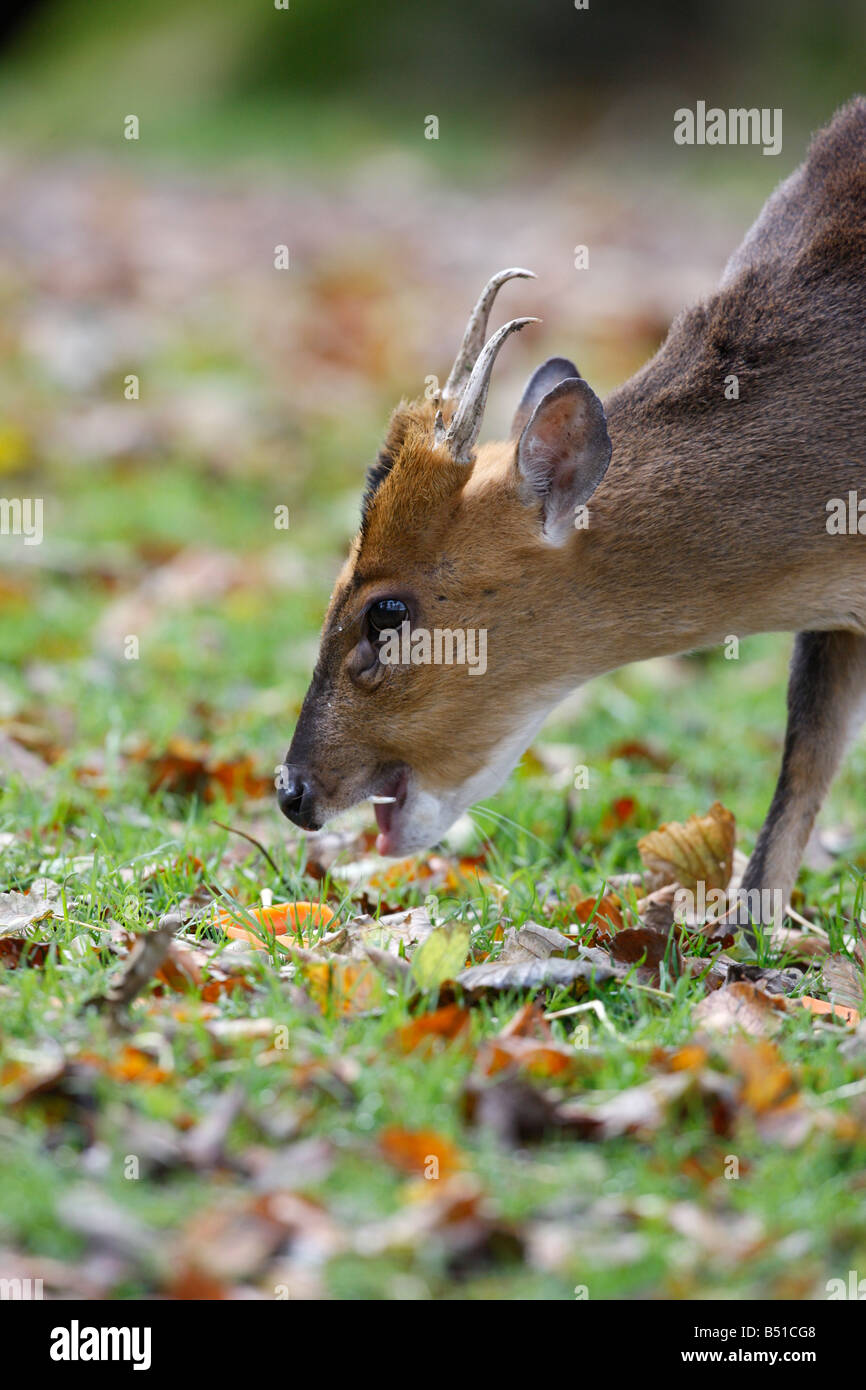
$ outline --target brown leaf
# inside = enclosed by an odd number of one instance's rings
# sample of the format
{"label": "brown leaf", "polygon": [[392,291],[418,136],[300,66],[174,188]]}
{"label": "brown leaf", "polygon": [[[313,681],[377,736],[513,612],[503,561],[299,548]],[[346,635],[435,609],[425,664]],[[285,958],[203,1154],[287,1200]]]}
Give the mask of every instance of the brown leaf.
{"label": "brown leaf", "polygon": [[494,961],[467,968],[456,977],[459,984],[474,991],[485,990],[537,989],[581,983],[588,986],[592,981],[600,983],[614,977],[614,970],[587,959],[566,959],[559,956],[543,959],[527,954],[527,958],[517,961]]}
{"label": "brown leaf", "polygon": [[857,964],[848,957],[840,953],[829,954],[822,964],[822,974],[823,982],[833,1002],[844,1005],[859,1012],[863,1005],[864,977]]}
{"label": "brown leaf", "polygon": [[232,758],[217,758],[208,744],[200,743],[179,736],[171,739],[160,753],[140,749],[134,756],[145,763],[148,771],[150,791],[164,790],[183,796],[199,796],[209,803],[222,798],[228,801],[260,797],[272,790],[272,779],[259,773],[250,755],[242,755]]}
{"label": "brown leaf", "polygon": [[617,932],[622,930],[624,924],[619,899],[611,894],[604,894],[601,898],[581,896],[575,888],[569,887],[568,896],[573,914],[580,923],[585,924],[590,921],[604,928],[611,928]]}
{"label": "brown leaf", "polygon": [[732,875],[735,838],[735,817],[716,801],[704,816],[693,816],[685,823],[670,822],[643,837],[638,843],[638,849],[647,870],[648,885],[654,890],[674,882],[695,893],[699,883],[703,883],[706,892],[716,889],[726,889]]}
{"label": "brown leaf", "polygon": [[354,1015],[370,1012],[382,1006],[386,997],[385,988],[380,974],[369,960],[344,959],[340,955],[324,961],[304,960],[302,952],[292,951],[299,960],[300,975],[310,996],[324,1013],[331,1009],[340,1015]]}
{"label": "brown leaf", "polygon": [[560,1127],[555,1105],[539,1090],[527,1081],[515,1076],[506,1076],[492,1083],[474,1075],[467,1081],[462,1098],[464,1117],[469,1124],[490,1130],[501,1144],[512,1148],[539,1141]]}
{"label": "brown leaf", "polygon": [[832,1015],[841,1019],[851,1026],[857,1026],[860,1021],[860,1015],[857,1010],[842,1004],[834,1004],[828,1001],[818,999],[811,996],[804,995],[799,998],[799,1003],[815,1015]]}
{"label": "brown leaf", "polygon": [[622,930],[611,938],[607,945],[611,958],[620,964],[634,965],[639,963],[638,978],[658,985],[661,965],[667,957],[668,969],[678,976],[682,969],[682,962],[676,941],[671,941],[667,933],[663,934],[644,927]]}
{"label": "brown leaf", "polygon": [[[588,982],[592,979],[602,982],[615,974],[614,970],[590,957],[588,950],[560,932],[528,921],[519,931],[509,930],[498,958],[463,970],[455,979],[465,988],[475,990],[501,990],[527,988],[536,989],[552,985],[566,985],[577,981]],[[566,959],[561,952],[577,953]]]}
{"label": "brown leaf", "polygon": [[503,1025],[498,1034],[499,1038],[518,1037],[534,1037],[545,1041],[552,1036],[550,1027],[545,1018],[544,1009],[535,1001],[529,1000],[520,1007],[514,1015]]}
{"label": "brown leaf", "polygon": [[804,961],[808,964],[814,958],[826,955],[830,949],[828,938],[808,934],[802,931],[784,927],[778,927],[773,930],[770,941],[771,949],[796,961]]}
{"label": "brown leaf", "polygon": [[455,1004],[451,1003],[439,1009],[420,1014],[398,1030],[395,1036],[398,1047],[405,1054],[423,1047],[430,1048],[437,1040],[452,1041],[465,1033],[469,1026],[471,1016],[469,1011]]}
{"label": "brown leaf", "polygon": [[796,1093],[796,1084],[791,1070],[774,1044],[763,1039],[756,1042],[750,1042],[744,1039],[733,1042],[729,1057],[732,1065],[743,1079],[741,1101],[757,1113],[768,1110],[790,1100]]}
{"label": "brown leaf", "polygon": [[173,913],[163,917],[155,929],[135,935],[136,942],[123,969],[114,979],[105,994],[89,1000],[87,1005],[104,1009],[113,1014],[119,1014],[151,980],[167,955],[172,938],[183,924],[179,914]]}
{"label": "brown leaf", "polygon": [[536,1077],[548,1078],[566,1075],[575,1068],[575,1050],[559,1043],[518,1036],[504,1037],[500,1036],[484,1041],[479,1049],[476,1060],[476,1071],[483,1076],[491,1076],[508,1069],[523,1070]]}
{"label": "brown leaf", "polygon": [[563,1102],[558,1108],[559,1122],[583,1138],[601,1140],[629,1134],[646,1136],[656,1132],[676,1114],[690,1112],[697,1103],[706,1111],[715,1132],[726,1133],[732,1121],[734,1096],[730,1079],[708,1071],[687,1069],[653,1077],[649,1081],[627,1089],[608,1099],[592,1103],[583,1100]]}
{"label": "brown leaf", "polygon": [[62,885],[46,878],[35,879],[27,893],[11,891],[0,894],[0,936],[25,937],[31,935],[38,923],[62,915]]}
{"label": "brown leaf", "polygon": [[413,1176],[423,1179],[428,1173],[434,1178],[448,1178],[464,1167],[464,1160],[458,1149],[450,1140],[431,1130],[408,1130],[393,1126],[380,1131],[379,1146],[383,1155],[392,1165]]}
{"label": "brown leaf", "polygon": [[751,982],[743,980],[709,994],[694,1007],[694,1020],[711,1031],[724,1032],[739,1028],[755,1036],[763,1036],[776,1031],[781,1025],[783,1016],[788,1010],[783,996],[769,994]]}

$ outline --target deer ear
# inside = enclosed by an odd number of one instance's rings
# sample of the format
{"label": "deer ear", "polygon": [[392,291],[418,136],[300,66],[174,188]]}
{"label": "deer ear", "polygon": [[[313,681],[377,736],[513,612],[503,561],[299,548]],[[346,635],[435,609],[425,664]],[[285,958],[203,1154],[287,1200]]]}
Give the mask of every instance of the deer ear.
{"label": "deer ear", "polygon": [[511,438],[518,439],[522,433],[533,412],[543,397],[564,379],[581,377],[577,367],[568,359],[560,357],[551,357],[540,366],[529,379],[512,422]]}
{"label": "deer ear", "polygon": [[552,545],[563,545],[574,531],[574,509],[588,500],[602,479],[609,465],[611,448],[603,407],[599,399],[583,379],[567,378],[550,390],[537,404],[519,439],[516,452],[516,462],[521,481],[521,493],[528,503],[541,504],[544,536]]}

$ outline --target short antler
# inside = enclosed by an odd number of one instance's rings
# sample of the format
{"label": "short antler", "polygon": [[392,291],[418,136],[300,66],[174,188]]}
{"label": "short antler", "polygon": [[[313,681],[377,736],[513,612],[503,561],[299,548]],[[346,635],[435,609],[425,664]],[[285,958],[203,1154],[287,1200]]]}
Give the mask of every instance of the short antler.
{"label": "short antler", "polygon": [[469,319],[461,346],[442,393],[443,401],[456,401],[464,392],[473,369],[484,345],[490,312],[499,289],[507,281],[514,278],[536,278],[533,272],[520,268],[508,268],[497,273],[488,282],[481,294]]}
{"label": "short antler", "polygon": [[468,465],[481,428],[492,369],[500,348],[510,334],[533,322],[540,322],[539,318],[526,317],[512,320],[497,331],[481,350],[446,432],[441,412],[437,412],[435,427],[436,442],[446,446],[455,462]]}

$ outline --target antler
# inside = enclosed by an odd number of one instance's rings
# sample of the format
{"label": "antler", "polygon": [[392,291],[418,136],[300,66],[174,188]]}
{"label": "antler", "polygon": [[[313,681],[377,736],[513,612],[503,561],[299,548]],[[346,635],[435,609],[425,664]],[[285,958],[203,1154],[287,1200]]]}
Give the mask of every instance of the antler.
{"label": "antler", "polygon": [[500,271],[490,279],[481,294],[469,319],[460,348],[440,398],[444,402],[457,402],[447,431],[441,411],[437,411],[433,434],[437,444],[446,446],[456,462],[468,465],[480,431],[493,364],[506,337],[531,322],[539,322],[534,318],[515,319],[499,330],[484,344],[490,312],[498,290],[508,280],[514,278],[535,278],[534,273],[523,268],[511,268]]}
{"label": "antler", "polygon": [[510,334],[521,329],[528,323],[540,322],[539,318],[525,317],[511,321],[498,330],[483,347],[472,371],[467,385],[446,432],[440,410],[436,415],[434,433],[437,444],[445,444],[454,460],[460,464],[469,464],[481,428],[492,369],[499,349]]}
{"label": "antler", "polygon": [[520,268],[509,268],[499,272],[490,279],[482,292],[468,321],[462,343],[442,393],[444,401],[457,400],[462,395],[485,341],[489,316],[494,301],[500,287],[512,278],[536,278],[533,272]]}

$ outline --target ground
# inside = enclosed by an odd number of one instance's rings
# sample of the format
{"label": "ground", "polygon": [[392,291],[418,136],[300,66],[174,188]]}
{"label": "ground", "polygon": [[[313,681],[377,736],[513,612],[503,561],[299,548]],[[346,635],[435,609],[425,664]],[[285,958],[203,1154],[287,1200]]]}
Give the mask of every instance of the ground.
{"label": "ground", "polygon": [[[861,1009],[865,748],[855,747],[831,796],[797,888],[787,936],[758,943],[759,980],[739,986],[745,1031],[728,1032],[706,1010],[733,963],[756,960],[745,941],[662,929],[663,958],[619,960],[615,937],[646,918],[639,840],[662,822],[685,821],[719,801],[735,815],[737,850],[749,853],[773,790],[784,727],[785,636],[628,669],[586,688],[558,714],[505,788],[435,856],[394,868],[372,858],[369,807],[310,843],[277,814],[272,787],[314,659],[316,632],[388,409],[448,365],[472,292],[499,266],[538,258],[548,278],[514,291],[507,312],[542,312],[546,325],[497,375],[490,429],[508,419],[523,378],[547,352],[569,351],[601,392],[639,365],[681,302],[711,284],[747,215],[683,210],[670,195],[640,217],[606,189],[560,180],[523,236],[511,232],[497,188],[458,188],[447,203],[420,187],[398,220],[384,204],[388,165],[372,165],[347,185],[198,182],[60,161],[50,168],[5,167],[3,301],[2,493],[44,497],[44,543],[0,537],[0,891],[0,931],[1,1088],[0,1276],[43,1278],[47,1289],[104,1296],[414,1298],[827,1297],[827,1281],[866,1267],[864,1040],[849,1014],[816,1014],[799,996]],[[585,963],[568,984],[467,992],[452,976],[503,951],[506,935],[530,922],[566,934],[550,959]],[[229,945],[214,911],[256,907],[265,891],[276,901],[326,902],[336,919],[257,952]],[[429,923],[420,911],[377,933],[391,970],[369,965],[357,918],[424,908],[458,955],[443,972],[414,960]],[[137,938],[174,912],[178,931],[134,991],[123,983]],[[574,291],[573,247],[604,227],[609,269]],[[273,268],[273,247],[291,242],[288,278]]]}

